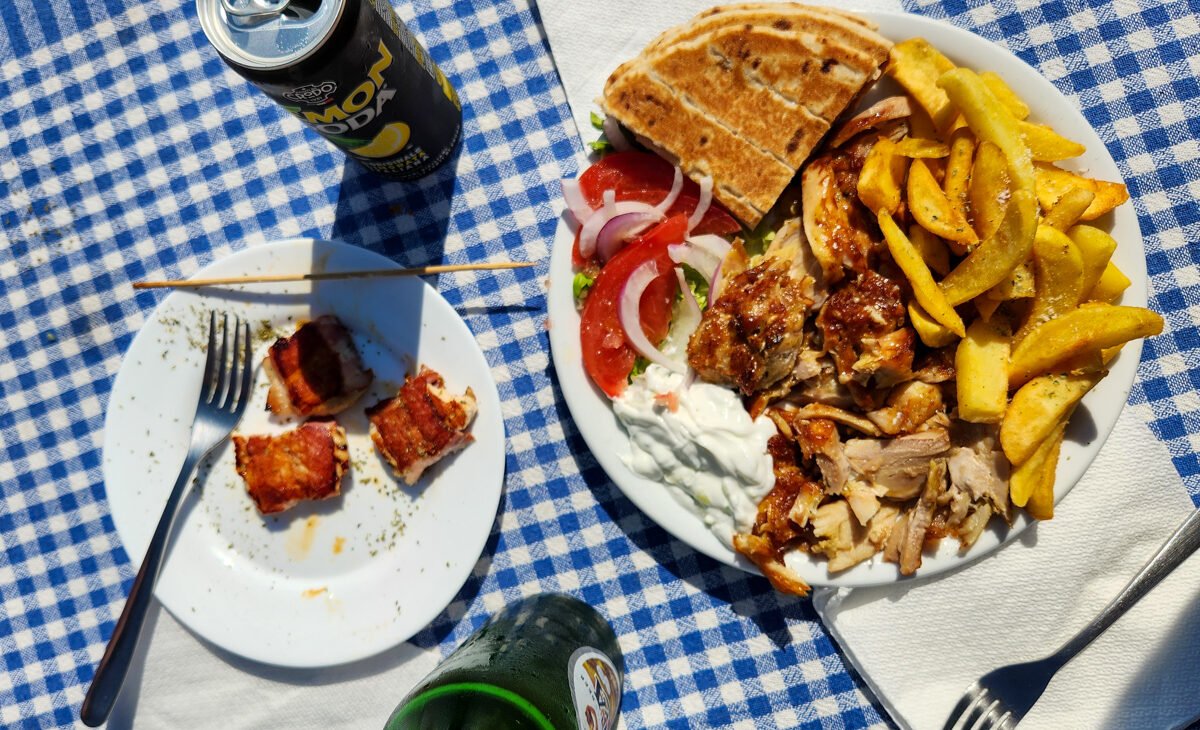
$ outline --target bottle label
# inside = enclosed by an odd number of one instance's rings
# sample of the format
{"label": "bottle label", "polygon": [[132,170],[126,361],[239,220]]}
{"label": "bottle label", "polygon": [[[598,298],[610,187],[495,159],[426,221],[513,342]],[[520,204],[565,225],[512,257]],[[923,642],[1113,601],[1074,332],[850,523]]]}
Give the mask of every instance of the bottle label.
{"label": "bottle label", "polygon": [[570,675],[569,679],[579,730],[612,730],[616,728],[620,702],[620,684],[616,668],[606,655],[591,647],[585,646],[575,650],[568,663]]}

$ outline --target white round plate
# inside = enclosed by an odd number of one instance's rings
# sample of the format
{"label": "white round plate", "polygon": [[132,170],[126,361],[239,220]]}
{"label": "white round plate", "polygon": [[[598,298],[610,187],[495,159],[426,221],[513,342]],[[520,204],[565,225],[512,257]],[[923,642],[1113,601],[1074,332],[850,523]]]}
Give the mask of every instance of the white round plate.
{"label": "white round plate", "polygon": [[[631,472],[621,458],[629,453],[628,440],[613,414],[607,397],[591,383],[583,368],[579,340],[579,315],[573,302],[571,249],[574,235],[564,216],[557,230],[550,268],[549,316],[553,324],[550,335],[553,360],[572,418],[599,463],[620,490],[653,520],[677,538],[718,561],[756,573],[758,569],[717,539],[699,518],[676,501],[667,488]],[[1067,138],[1086,144],[1087,153],[1063,166],[1103,179],[1121,181],[1121,174],[1104,145],[1076,107],[1034,69],[996,44],[945,23],[909,14],[864,12],[888,38],[897,42],[915,36],[924,37],[956,63],[976,69],[996,71],[1031,107],[1031,120],[1047,122]],[[1071,422],[1058,467],[1055,495],[1058,500],[1075,485],[1098,452],[1117,419],[1132,387],[1141,349],[1140,340],[1126,346],[1106,377],[1085,399]],[[1144,307],[1146,300],[1146,274],[1143,245],[1133,205],[1125,204],[1111,214],[1111,233],[1119,244],[1113,261],[1133,280],[1121,302]],[[896,566],[876,558],[841,573],[829,574],[823,561],[794,550],[786,562],[813,586],[860,587],[892,583],[901,579]],[[996,519],[971,550],[960,556],[955,541],[945,540],[937,554],[927,554],[917,576],[928,576],[954,569],[981,557],[1018,536],[1031,522],[1022,511],[1010,529]],[[895,90],[886,79],[863,100],[864,106]],[[611,59],[613,67],[625,59]]]}
{"label": "white round plate", "polygon": [[[229,651],[266,664],[295,667],[321,667],[361,659],[392,647],[421,630],[452,600],[475,566],[495,519],[503,484],[505,439],[498,394],[487,364],[465,322],[433,288],[417,277],[348,280],[175,291],[163,301],[133,341],[114,384],[105,426],[104,479],[114,523],[130,559],[140,564],[185,454],[203,366],[208,309],[235,314],[249,320],[258,363],[276,337],[292,333],[299,321],[334,313],[349,328],[366,365],[375,371],[375,383],[362,399],[336,417],[348,436],[351,464],[338,498],[302,503],[279,515],[260,516],[235,470],[232,444],[226,440],[202,466],[180,510],[169,554],[154,592],[166,608],[192,631]],[[368,435],[364,408],[392,394],[419,363],[440,372],[453,394],[473,388],[479,413],[471,428],[476,441],[429,469],[414,488],[403,484],[377,454]],[[199,278],[275,273],[395,268],[397,264],[378,254],[342,243],[301,239],[251,247],[214,263],[196,274]],[[292,426],[265,411],[266,378],[256,366],[255,390],[236,433],[277,434]]]}

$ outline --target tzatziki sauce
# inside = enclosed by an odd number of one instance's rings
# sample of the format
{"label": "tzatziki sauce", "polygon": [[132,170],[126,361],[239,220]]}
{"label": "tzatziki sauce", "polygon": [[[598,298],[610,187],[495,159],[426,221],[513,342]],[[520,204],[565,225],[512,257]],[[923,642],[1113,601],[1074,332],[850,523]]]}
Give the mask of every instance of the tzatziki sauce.
{"label": "tzatziki sauce", "polygon": [[630,453],[622,459],[632,471],[650,480],[665,484],[683,505],[698,515],[722,542],[731,547],[734,532],[749,532],[754,522],[759,501],[772,489],[775,479],[766,443],[777,431],[772,421],[764,416],[751,420],[738,395],[728,388],[699,381],[683,386],[684,376],[653,363],[642,374],[634,378],[622,394],[613,401],[614,412],[630,439]]}

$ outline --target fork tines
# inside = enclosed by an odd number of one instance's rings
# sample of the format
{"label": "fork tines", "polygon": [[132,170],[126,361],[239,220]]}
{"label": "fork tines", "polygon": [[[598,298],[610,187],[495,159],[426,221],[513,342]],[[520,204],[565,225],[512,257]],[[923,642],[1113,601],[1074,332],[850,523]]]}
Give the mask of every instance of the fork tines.
{"label": "fork tines", "polygon": [[969,687],[952,712],[943,730],[1010,730],[1015,727],[1011,711],[1006,710],[998,699],[993,699],[986,688],[975,682]]}
{"label": "fork tines", "polygon": [[[252,379],[253,363],[252,356],[253,348],[250,338],[249,325],[234,314],[230,325],[231,314],[222,314],[219,350],[217,340],[218,335],[217,312],[211,311],[210,316],[207,355],[199,402],[223,410],[231,411],[238,409],[248,398]],[[235,332],[231,348],[229,340],[230,328]]]}

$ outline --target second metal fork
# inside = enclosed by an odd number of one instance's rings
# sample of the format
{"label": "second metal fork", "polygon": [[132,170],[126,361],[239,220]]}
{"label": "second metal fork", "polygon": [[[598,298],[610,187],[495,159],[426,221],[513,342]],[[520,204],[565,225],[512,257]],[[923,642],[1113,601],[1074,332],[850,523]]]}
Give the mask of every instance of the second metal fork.
{"label": "second metal fork", "polygon": [[943,730],[1011,730],[1029,711],[1041,696],[1056,672],[1087,646],[1173,570],[1200,547],[1200,510],[1195,510],[1143,568],[1105,609],[1077,634],[1052,655],[1037,661],[1006,666],[990,672],[971,685],[955,707],[945,725]]}
{"label": "second metal fork", "polygon": [[130,665],[153,593],[153,588],[163,563],[173,522],[193,472],[200,461],[229,436],[244,411],[249,398],[253,372],[252,347],[248,325],[233,317],[233,342],[230,348],[230,316],[224,314],[219,351],[217,345],[217,317],[214,311],[210,316],[207,356],[188,452],[116,626],[82,705],[81,720],[92,728],[104,722],[112,710]]}

